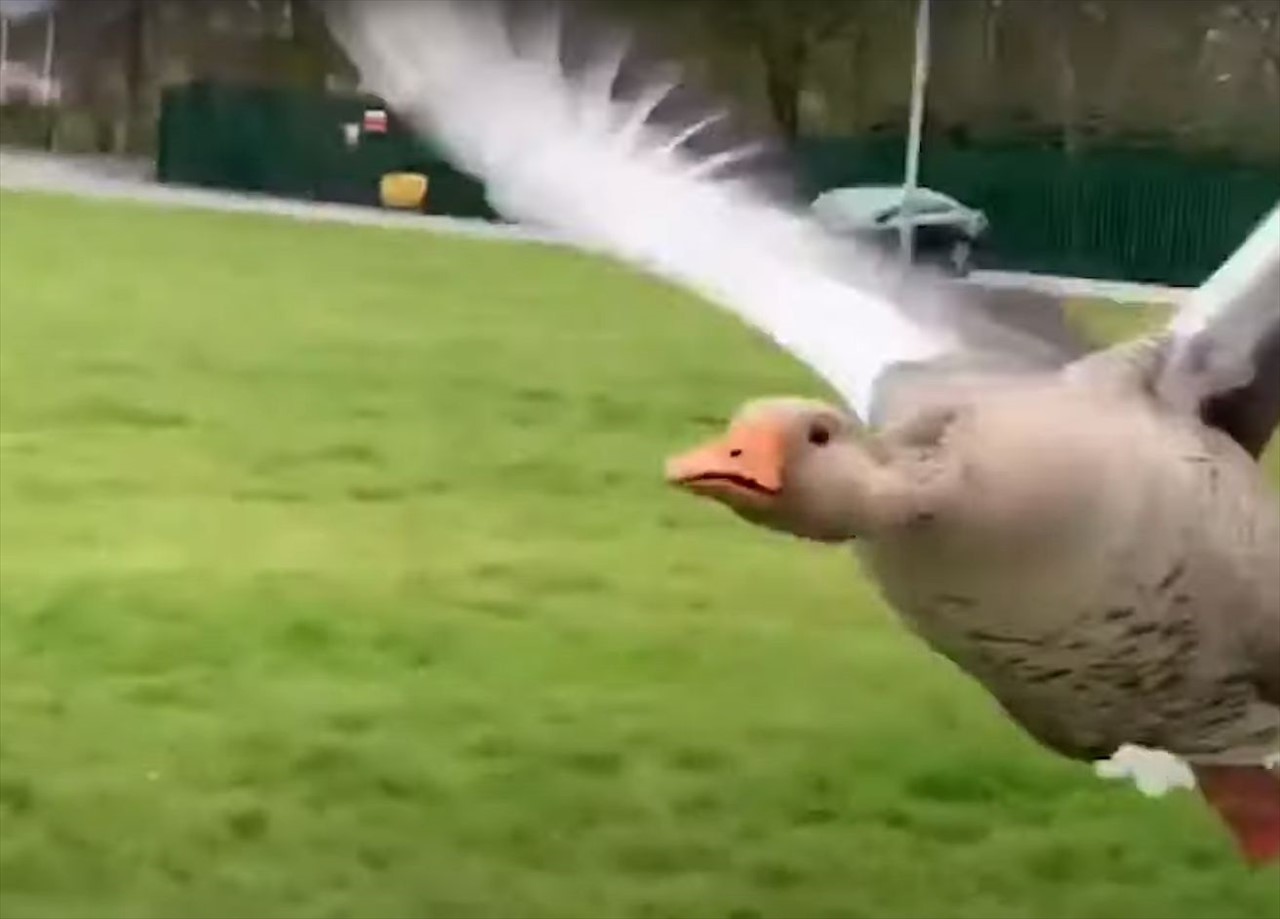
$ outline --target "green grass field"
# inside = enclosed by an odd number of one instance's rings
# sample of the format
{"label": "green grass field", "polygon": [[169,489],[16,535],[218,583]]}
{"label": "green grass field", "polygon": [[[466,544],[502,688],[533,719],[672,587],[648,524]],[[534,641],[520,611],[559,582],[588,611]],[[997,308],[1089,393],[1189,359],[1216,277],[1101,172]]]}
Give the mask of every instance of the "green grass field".
{"label": "green grass field", "polygon": [[4,194],[0,200],[0,907],[3,917],[710,917],[1278,917],[1277,873],[1245,870],[1212,815],[1190,794],[1153,802],[1038,750],[956,670],[905,634],[844,554],[772,536],[661,485],[662,456],[706,433],[745,396],[817,389],[807,372],[728,319],[680,292],[598,260],[537,247],[473,242],[418,234]]}

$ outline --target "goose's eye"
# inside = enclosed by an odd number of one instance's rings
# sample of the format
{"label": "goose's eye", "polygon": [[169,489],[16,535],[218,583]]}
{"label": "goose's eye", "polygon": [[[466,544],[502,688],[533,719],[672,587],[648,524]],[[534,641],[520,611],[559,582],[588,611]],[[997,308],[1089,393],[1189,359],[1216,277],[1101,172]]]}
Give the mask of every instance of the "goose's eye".
{"label": "goose's eye", "polygon": [[826,427],[819,424],[815,424],[810,428],[808,436],[808,442],[816,446],[824,446],[830,441],[831,433]]}

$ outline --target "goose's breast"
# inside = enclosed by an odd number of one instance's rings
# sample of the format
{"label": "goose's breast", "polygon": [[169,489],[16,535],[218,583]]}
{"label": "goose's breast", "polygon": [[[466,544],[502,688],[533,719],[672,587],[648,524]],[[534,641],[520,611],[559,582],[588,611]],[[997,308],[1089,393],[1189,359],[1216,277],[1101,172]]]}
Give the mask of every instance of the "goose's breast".
{"label": "goose's breast", "polygon": [[928,526],[861,549],[889,602],[928,643],[983,683],[1011,715],[1045,744],[1073,756],[1107,755],[1123,742],[1191,748],[1230,744],[1241,731],[1267,732],[1258,722],[1247,631],[1280,631],[1280,602],[1268,592],[1280,539],[1276,534],[1274,496],[1257,491],[1256,470],[1210,448],[1195,431],[1137,411],[1097,412],[1094,406],[1067,398],[1047,401],[1037,416],[1015,403],[972,415],[954,442],[966,483]]}
{"label": "goose's breast", "polygon": [[[979,681],[1012,717],[1041,742],[1065,755],[1083,758],[1105,757],[1125,742],[1172,749],[1187,754],[1225,748],[1246,741],[1245,734],[1271,731],[1270,743],[1278,737],[1266,716],[1260,723],[1250,662],[1241,658],[1232,636],[1196,613],[1214,598],[1192,586],[1173,587],[1161,597],[1159,580],[1141,584],[1125,584],[1110,592],[1083,582],[1076,597],[1062,590],[1019,592],[1015,583],[997,592],[974,591],[972,581],[936,582],[934,591],[885,591],[890,601],[906,622],[934,649]],[[1171,568],[1165,580],[1179,575]]]}

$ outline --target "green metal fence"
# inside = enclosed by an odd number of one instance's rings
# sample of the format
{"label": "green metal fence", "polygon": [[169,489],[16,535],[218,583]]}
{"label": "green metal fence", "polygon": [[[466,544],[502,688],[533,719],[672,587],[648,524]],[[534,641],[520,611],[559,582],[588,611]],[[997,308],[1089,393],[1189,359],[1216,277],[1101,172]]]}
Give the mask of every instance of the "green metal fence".
{"label": "green metal fence", "polygon": [[[1201,281],[1233,250],[1261,216],[1280,199],[1280,167],[1245,166],[1224,161],[1198,161],[1164,150],[1092,150],[1076,157],[1029,143],[961,147],[930,141],[922,155],[921,182],[984,210],[992,222],[984,259],[988,267],[1193,286]],[[373,99],[316,95],[278,89],[197,83],[170,89],[164,97],[159,128],[158,171],[162,181],[256,191],[320,200],[377,204],[379,176],[391,170],[415,170],[429,175],[428,212],[493,219],[481,185],[455,168],[392,116],[387,135],[365,136],[352,148],[345,143],[342,124],[359,121]],[[797,149],[805,191],[811,195],[841,185],[900,182],[904,141],[897,137],[807,139]]]}
{"label": "green metal fence", "polygon": [[922,158],[923,181],[984,209],[991,220],[990,246],[1000,265],[1064,275],[1192,285],[1201,283],[1239,244],[1265,212],[1280,201],[1280,172],[1220,163],[1197,163],[1160,151],[1095,151],[1072,160],[1058,151],[1010,148],[943,152]]}
{"label": "green metal fence", "polygon": [[[1092,150],[1074,157],[1041,145],[1011,144],[958,147],[939,143],[926,146],[921,157],[921,183],[983,210],[991,220],[986,257],[991,267],[1078,276],[1182,285],[1197,285],[1237,247],[1258,220],[1280,200],[1280,167],[1247,166],[1223,160],[1196,159],[1167,150]],[[808,192],[861,183],[895,183],[901,181],[904,148],[902,138],[882,137],[859,139],[828,138],[803,142],[800,151]]]}

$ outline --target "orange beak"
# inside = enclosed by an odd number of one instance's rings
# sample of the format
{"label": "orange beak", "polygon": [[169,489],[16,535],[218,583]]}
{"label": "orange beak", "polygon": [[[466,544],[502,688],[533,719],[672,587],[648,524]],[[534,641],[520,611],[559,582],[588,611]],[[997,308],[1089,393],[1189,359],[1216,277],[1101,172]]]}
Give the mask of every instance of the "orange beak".
{"label": "orange beak", "polygon": [[666,465],[666,478],[668,482],[703,496],[741,502],[744,498],[756,503],[766,503],[774,499],[782,489],[783,436],[777,428],[760,422],[733,427],[725,437],[669,459]]}

